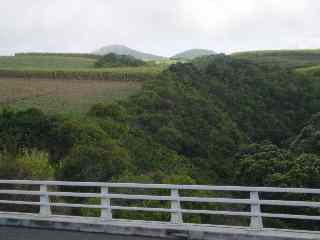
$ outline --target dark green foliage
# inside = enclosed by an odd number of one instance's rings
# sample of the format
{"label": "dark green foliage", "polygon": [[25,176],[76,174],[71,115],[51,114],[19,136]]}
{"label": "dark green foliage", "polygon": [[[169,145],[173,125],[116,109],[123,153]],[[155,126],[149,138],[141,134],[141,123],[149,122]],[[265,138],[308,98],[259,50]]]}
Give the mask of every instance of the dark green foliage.
{"label": "dark green foliage", "polygon": [[96,62],[95,65],[96,68],[121,67],[135,67],[142,66],[146,63],[142,60],[140,60],[128,55],[119,55],[112,53],[100,57]]}
{"label": "dark green foliage", "polygon": [[261,66],[240,60],[234,60],[230,58],[222,56],[214,59],[211,64],[205,63],[204,66],[198,66],[201,70],[206,72],[204,79],[208,79],[204,86],[208,91],[211,96],[220,100],[233,119],[243,131],[245,131],[250,140],[254,142],[259,142],[265,140],[270,140],[276,144],[280,144],[288,138],[294,135],[301,126],[301,123],[309,117],[309,107],[311,99],[303,92],[308,83],[305,79],[297,77],[286,70],[276,67]]}
{"label": "dark green foliage", "polygon": [[83,181],[83,179],[90,181],[111,181],[111,179],[116,177],[122,173],[130,169],[130,165],[128,153],[124,148],[119,147],[116,143],[109,140],[103,143],[99,144],[95,144],[75,145],[71,150],[70,154],[62,161],[60,170],[59,174],[63,179],[73,181]]}
{"label": "dark green foliage", "polygon": [[294,140],[291,145],[291,147],[292,151],[300,153],[312,153],[320,155],[320,113],[318,113],[313,116],[306,126],[303,128],[299,134]]}
{"label": "dark green foliage", "polygon": [[46,116],[40,111],[36,109],[30,109],[26,111],[16,112],[9,109],[4,109],[0,114],[0,150],[7,151],[11,153],[16,153],[19,149],[28,148],[37,148],[41,149],[46,147],[46,137],[50,128],[50,122],[47,116]]}
{"label": "dark green foliage", "polygon": [[108,117],[112,118],[116,120],[123,120],[125,119],[127,114],[126,109],[122,106],[116,103],[111,104],[113,103],[105,104],[101,103],[93,106],[89,112],[89,115],[97,117]]}

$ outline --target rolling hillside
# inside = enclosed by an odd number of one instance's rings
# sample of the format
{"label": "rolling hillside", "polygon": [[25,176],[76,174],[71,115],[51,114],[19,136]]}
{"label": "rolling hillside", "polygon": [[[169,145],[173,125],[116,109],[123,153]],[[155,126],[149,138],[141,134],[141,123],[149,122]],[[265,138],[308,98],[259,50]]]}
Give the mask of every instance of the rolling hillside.
{"label": "rolling hillside", "polygon": [[167,59],[164,57],[155,55],[138,51],[127,47],[122,45],[110,45],[101,48],[93,52],[93,54],[101,55],[105,55],[111,53],[113,53],[121,55],[129,55],[141,60],[147,61],[156,60],[160,60]]}
{"label": "rolling hillside", "polygon": [[235,58],[240,59],[248,60],[263,64],[278,65],[283,66],[281,67],[291,68],[306,67],[318,65],[320,64],[320,49],[307,49],[303,50],[274,50],[258,51],[240,52],[231,54],[231,56]]}
{"label": "rolling hillside", "polygon": [[200,57],[208,55],[214,55],[217,53],[211,50],[201,49],[191,49],[177,54],[170,58],[174,59],[187,60],[192,60],[198,57]]}

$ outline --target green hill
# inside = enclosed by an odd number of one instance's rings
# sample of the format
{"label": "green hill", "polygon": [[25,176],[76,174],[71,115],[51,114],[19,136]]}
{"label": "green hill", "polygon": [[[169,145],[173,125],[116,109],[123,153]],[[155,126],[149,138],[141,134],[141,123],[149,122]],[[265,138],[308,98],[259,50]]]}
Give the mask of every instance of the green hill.
{"label": "green hill", "polygon": [[217,53],[211,50],[201,49],[191,49],[177,54],[170,58],[174,59],[189,60],[195,59],[195,58],[204,56],[209,55],[214,55]]}
{"label": "green hill", "polygon": [[122,45],[110,45],[101,48],[93,52],[93,54],[102,55],[113,53],[120,55],[129,55],[138,59],[148,61],[162,60],[167,59],[164,57],[155,55],[138,51],[127,47]]}
{"label": "green hill", "polygon": [[241,52],[230,54],[234,58],[248,60],[253,61],[260,64],[279,65],[283,67],[290,68],[296,68],[301,67],[312,66],[320,64],[320,49],[305,49],[303,50],[275,50],[255,51]]}

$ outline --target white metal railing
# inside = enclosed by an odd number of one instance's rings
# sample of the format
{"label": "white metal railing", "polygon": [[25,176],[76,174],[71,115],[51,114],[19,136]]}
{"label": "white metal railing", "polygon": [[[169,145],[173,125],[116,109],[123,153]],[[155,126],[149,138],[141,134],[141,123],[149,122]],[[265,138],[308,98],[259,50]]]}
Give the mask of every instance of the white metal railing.
{"label": "white metal railing", "polygon": [[[159,212],[167,213],[171,215],[171,224],[183,224],[183,214],[204,214],[211,215],[240,216],[250,218],[250,228],[263,229],[263,218],[290,219],[320,221],[320,216],[303,215],[276,213],[269,213],[261,211],[261,206],[277,206],[315,208],[320,208],[320,202],[304,201],[274,200],[265,200],[260,198],[260,193],[284,193],[307,194],[315,194],[320,196],[320,189],[294,188],[245,187],[229,186],[180,185],[160,184],[111,183],[79,182],[44,181],[14,180],[0,180],[0,204],[26,205],[33,206],[40,206],[39,217],[48,217],[53,216],[51,212],[51,207],[84,208],[100,209],[100,216],[102,221],[112,220],[112,210]],[[232,204],[241,204],[250,206],[250,211],[225,211],[215,210],[185,209],[180,206],[182,202],[205,203]],[[111,199],[134,200],[169,201],[172,208],[156,208],[144,207],[116,206],[111,204]],[[249,198],[201,197],[187,197],[180,194],[181,190],[236,192],[248,193]],[[169,191],[172,193],[167,196],[127,194],[110,192],[111,188],[140,189],[160,189]],[[90,198],[96,198],[100,199],[100,204],[84,204],[66,203],[50,201],[50,197],[67,197]],[[100,189],[100,193],[90,192],[79,192],[49,191],[48,187],[56,187],[60,186],[79,187],[95,187]],[[2,195],[6,195],[38,196],[41,201],[29,201],[1,200]],[[14,185],[25,186],[39,186],[39,190],[20,190],[9,188]],[[7,189],[3,189],[5,185]]]}

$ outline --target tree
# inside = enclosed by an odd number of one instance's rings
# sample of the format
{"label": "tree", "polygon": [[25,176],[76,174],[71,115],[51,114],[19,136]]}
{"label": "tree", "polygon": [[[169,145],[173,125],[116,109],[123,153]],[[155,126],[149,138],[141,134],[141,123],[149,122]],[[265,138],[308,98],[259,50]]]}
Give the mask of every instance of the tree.
{"label": "tree", "polygon": [[134,67],[142,66],[146,63],[142,60],[140,60],[128,55],[119,55],[112,53],[100,57],[96,62],[95,65],[96,68],[115,67],[125,67],[127,66]]}

